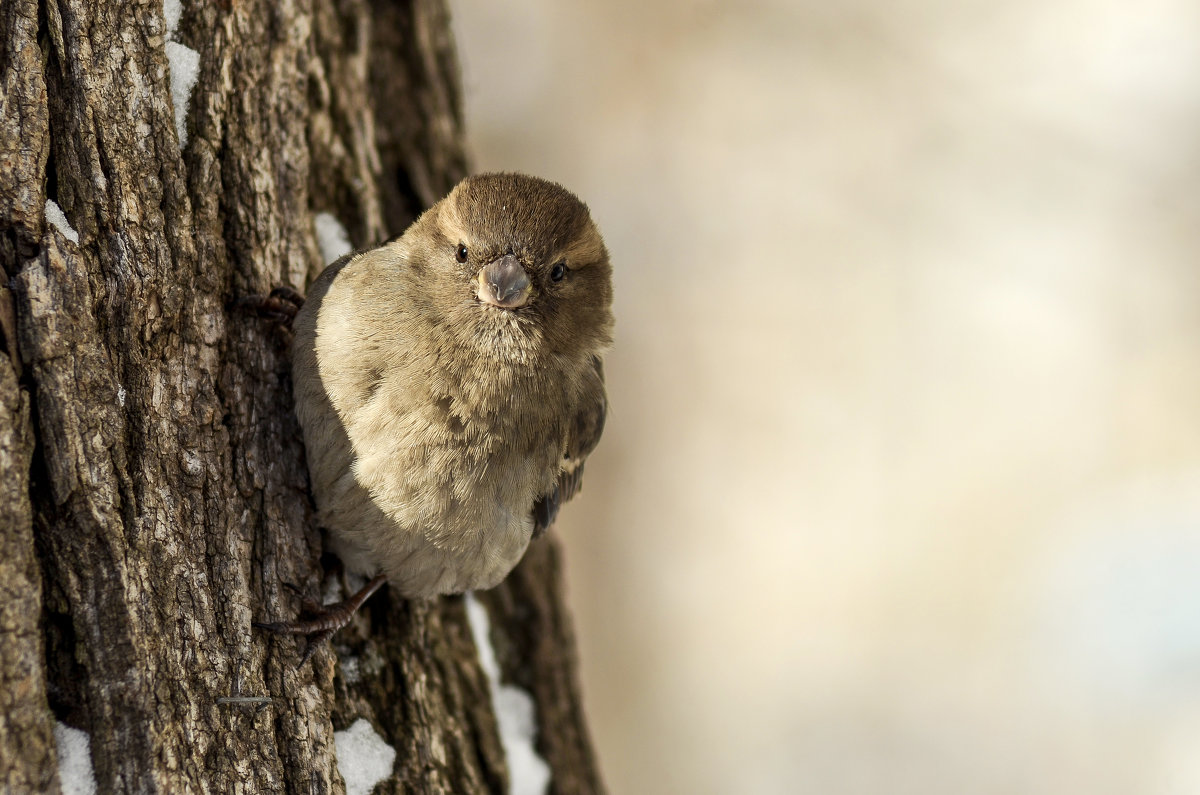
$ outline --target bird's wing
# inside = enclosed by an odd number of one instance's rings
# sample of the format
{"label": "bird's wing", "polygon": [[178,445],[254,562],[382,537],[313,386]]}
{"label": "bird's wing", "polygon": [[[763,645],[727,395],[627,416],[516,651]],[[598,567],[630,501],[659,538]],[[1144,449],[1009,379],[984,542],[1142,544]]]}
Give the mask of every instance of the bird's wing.
{"label": "bird's wing", "polygon": [[568,429],[565,455],[557,482],[553,490],[536,501],[533,508],[534,526],[534,537],[541,535],[554,522],[561,504],[571,499],[580,490],[585,460],[598,443],[604,427],[607,409],[602,362],[599,357],[592,357],[593,368],[588,372],[589,384]]}

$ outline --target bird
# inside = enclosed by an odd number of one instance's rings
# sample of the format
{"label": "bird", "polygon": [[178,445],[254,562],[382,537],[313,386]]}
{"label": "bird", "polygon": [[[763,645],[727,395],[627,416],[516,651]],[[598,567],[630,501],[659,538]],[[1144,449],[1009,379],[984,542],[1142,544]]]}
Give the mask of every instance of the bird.
{"label": "bird", "polygon": [[328,532],[331,548],[349,570],[372,578],[361,591],[338,605],[321,608],[305,602],[314,619],[256,625],[270,630],[328,637],[384,582],[405,598],[423,598],[494,587],[517,565],[532,540],[553,524],[560,506],[580,490],[585,461],[600,439],[608,412],[602,359],[613,341],[612,272],[608,251],[585,203],[558,183],[519,173],[487,173],[468,177],[417,218],[401,236],[378,247],[342,257],[320,273],[301,302],[290,290],[272,292],[272,308],[278,310],[280,297],[300,305],[293,322],[292,375],[296,413],[302,430],[317,519]]}

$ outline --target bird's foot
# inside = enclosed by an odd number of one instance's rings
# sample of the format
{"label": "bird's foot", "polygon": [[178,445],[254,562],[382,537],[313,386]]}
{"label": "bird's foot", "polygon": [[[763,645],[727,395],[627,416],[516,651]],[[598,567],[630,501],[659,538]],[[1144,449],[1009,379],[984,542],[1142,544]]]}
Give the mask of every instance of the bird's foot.
{"label": "bird's foot", "polygon": [[[386,582],[386,575],[377,575],[356,593],[342,601],[328,605],[321,605],[306,597],[301,597],[301,610],[306,619],[284,622],[252,623],[253,627],[279,634],[294,634],[306,636],[307,646],[297,667],[302,667],[321,645],[328,640],[339,630],[346,626],[357,611],[375,591]],[[289,583],[284,583],[289,589],[299,592],[297,587]]]}
{"label": "bird's foot", "polygon": [[253,312],[260,317],[277,323],[286,328],[290,328],[296,315],[305,302],[304,296],[292,287],[285,285],[276,286],[267,296],[257,295],[245,296],[235,300],[234,305],[238,308]]}

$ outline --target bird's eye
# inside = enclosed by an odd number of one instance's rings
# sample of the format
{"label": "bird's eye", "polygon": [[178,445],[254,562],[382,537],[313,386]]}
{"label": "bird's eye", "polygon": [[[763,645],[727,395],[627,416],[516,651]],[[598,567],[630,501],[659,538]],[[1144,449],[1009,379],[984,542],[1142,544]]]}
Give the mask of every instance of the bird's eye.
{"label": "bird's eye", "polygon": [[465,244],[460,243],[457,247],[455,254],[456,260],[460,263],[465,263],[468,258],[468,250]]}
{"label": "bird's eye", "polygon": [[552,269],[550,273],[550,277],[553,282],[559,282],[565,277],[568,269],[565,262],[558,262]]}

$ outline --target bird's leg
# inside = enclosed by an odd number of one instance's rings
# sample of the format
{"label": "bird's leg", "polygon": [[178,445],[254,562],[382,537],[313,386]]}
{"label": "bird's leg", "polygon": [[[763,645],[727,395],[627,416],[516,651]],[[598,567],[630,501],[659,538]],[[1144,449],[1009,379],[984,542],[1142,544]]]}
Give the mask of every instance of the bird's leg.
{"label": "bird's leg", "polygon": [[386,576],[381,574],[375,577],[356,593],[344,600],[330,605],[318,605],[310,599],[302,599],[302,610],[311,618],[287,622],[255,623],[255,627],[278,633],[311,635],[326,631],[336,631],[344,627],[361,606],[386,580]]}
{"label": "bird's leg", "polygon": [[[331,638],[337,631],[346,626],[357,611],[375,591],[386,582],[386,576],[381,574],[375,577],[356,593],[340,602],[322,606],[306,598],[302,599],[302,614],[309,615],[306,619],[286,622],[252,623],[254,627],[278,634],[297,634],[306,636],[308,643],[298,667],[303,665],[321,644]],[[288,585],[294,590],[295,586]]]}
{"label": "bird's leg", "polygon": [[290,286],[281,285],[274,288],[267,296],[255,295],[241,297],[234,302],[235,307],[255,312],[258,316],[275,322],[286,328],[290,328],[295,316],[304,303],[305,299],[303,295]]}

